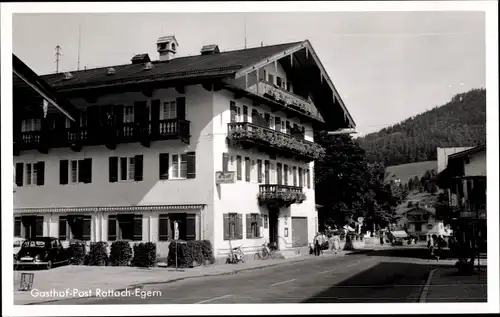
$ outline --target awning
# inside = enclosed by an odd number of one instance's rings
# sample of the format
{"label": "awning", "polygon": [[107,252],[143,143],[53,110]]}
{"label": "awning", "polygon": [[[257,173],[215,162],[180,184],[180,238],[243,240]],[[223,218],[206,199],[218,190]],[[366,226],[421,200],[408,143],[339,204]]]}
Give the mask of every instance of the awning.
{"label": "awning", "polygon": [[14,214],[23,214],[46,213],[93,213],[102,211],[105,212],[140,212],[161,211],[184,210],[203,209],[206,204],[192,204],[188,205],[147,205],[125,206],[86,207],[71,207],[37,208],[14,208]]}
{"label": "awning", "polygon": [[392,231],[391,234],[394,238],[404,238],[408,237],[407,233],[404,231]]}

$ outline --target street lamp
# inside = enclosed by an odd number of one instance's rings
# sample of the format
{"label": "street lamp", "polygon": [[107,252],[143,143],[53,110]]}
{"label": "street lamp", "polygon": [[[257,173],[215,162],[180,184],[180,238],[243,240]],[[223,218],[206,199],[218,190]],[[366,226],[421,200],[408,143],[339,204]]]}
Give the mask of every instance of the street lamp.
{"label": "street lamp", "polygon": [[327,131],[327,134],[330,135],[342,135],[357,134],[357,131],[353,128],[348,128],[344,129],[340,129],[335,131]]}

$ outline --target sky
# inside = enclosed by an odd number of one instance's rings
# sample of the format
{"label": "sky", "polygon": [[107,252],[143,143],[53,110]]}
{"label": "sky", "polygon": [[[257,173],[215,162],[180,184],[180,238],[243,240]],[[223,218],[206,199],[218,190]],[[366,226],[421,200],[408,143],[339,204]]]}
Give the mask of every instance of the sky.
{"label": "sky", "polygon": [[55,47],[61,45],[60,71],[77,70],[78,60],[79,32],[80,28],[80,69],[125,64],[136,54],[147,53],[154,59],[158,58],[155,42],[160,36],[175,35],[179,43],[177,56],[197,55],[204,44],[218,44],[221,51],[225,51],[244,48],[246,28],[247,47],[299,41],[308,39],[315,50],[357,125],[358,136],[373,132],[448,102],[455,94],[486,86],[485,16],[483,12],[446,11],[436,12],[409,11],[405,12],[308,12],[260,13],[165,13],[17,14],[13,14],[13,52],[40,75],[56,72]]}

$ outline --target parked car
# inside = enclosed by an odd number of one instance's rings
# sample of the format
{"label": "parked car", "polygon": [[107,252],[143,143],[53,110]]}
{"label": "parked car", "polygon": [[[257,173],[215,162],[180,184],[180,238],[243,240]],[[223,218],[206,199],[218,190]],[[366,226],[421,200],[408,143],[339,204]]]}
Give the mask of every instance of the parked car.
{"label": "parked car", "polygon": [[59,239],[51,237],[41,237],[37,238],[27,239],[22,243],[20,251],[17,254],[15,264],[18,267],[28,266],[43,267],[49,269],[56,265],[69,264],[70,260],[70,255],[69,248],[63,248]]}
{"label": "parked car", "polygon": [[14,260],[16,257],[16,256],[20,249],[22,244],[25,239],[21,237],[14,237],[13,250]]}

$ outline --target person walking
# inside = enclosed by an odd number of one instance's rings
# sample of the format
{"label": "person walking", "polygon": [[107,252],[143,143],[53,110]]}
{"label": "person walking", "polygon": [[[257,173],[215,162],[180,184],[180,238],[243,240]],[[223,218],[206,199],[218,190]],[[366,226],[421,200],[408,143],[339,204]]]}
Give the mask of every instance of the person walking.
{"label": "person walking", "polygon": [[337,231],[333,233],[332,241],[333,245],[334,253],[337,254],[340,249],[340,238]]}
{"label": "person walking", "polygon": [[314,241],[314,252],[315,256],[319,256],[321,252],[321,234],[319,232],[315,234]]}

